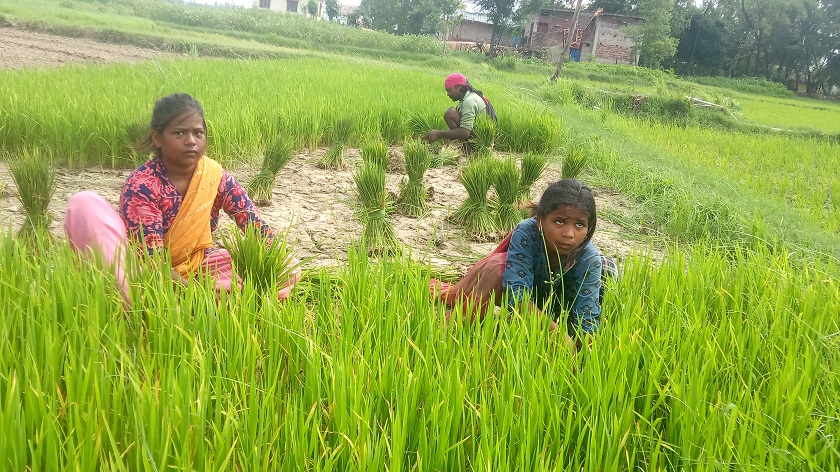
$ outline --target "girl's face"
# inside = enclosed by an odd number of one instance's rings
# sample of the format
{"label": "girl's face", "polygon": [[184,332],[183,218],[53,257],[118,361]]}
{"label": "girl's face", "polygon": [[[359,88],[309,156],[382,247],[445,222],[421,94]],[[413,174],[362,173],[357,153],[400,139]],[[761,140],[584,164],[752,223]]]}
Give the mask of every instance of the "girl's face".
{"label": "girl's face", "polygon": [[568,255],[584,241],[588,232],[588,215],[576,206],[560,206],[543,218],[537,218],[545,240],[549,254],[558,254],[564,256]]}
{"label": "girl's face", "polygon": [[152,132],[151,136],[154,144],[161,152],[161,156],[164,162],[182,166],[195,165],[204,154],[206,149],[206,131],[203,118],[198,112],[188,112],[171,120],[170,125],[165,128],[162,133]]}

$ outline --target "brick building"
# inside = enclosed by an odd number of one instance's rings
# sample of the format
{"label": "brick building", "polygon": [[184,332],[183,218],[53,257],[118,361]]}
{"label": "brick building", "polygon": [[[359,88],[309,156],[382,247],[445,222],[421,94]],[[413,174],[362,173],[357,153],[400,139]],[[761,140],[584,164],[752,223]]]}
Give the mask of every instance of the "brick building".
{"label": "brick building", "polygon": [[[459,24],[449,29],[446,40],[458,42],[478,42],[486,44],[490,44],[494,28],[487,14],[479,13],[463,12],[463,19]],[[512,42],[511,34],[505,32],[502,36],[499,43],[500,46],[511,46]]]}
{"label": "brick building", "polygon": [[[622,29],[638,24],[644,19],[636,16],[603,13],[585,12],[581,10],[576,31],[572,38],[570,53],[572,60],[579,61],[589,60],[593,55],[596,62],[637,65],[639,59],[632,54],[633,42]],[[573,19],[574,10],[544,8],[531,16],[524,32],[528,46],[531,50],[548,49],[550,60],[556,61],[561,53]]]}

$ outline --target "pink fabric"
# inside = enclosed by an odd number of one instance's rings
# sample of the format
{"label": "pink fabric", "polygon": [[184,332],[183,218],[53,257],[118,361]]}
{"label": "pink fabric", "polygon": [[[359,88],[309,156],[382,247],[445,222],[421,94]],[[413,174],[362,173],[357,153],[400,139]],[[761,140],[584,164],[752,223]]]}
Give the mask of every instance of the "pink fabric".
{"label": "pink fabric", "polygon": [[81,254],[90,256],[94,253],[101,255],[104,261],[113,267],[117,285],[122,291],[126,300],[130,302],[129,289],[125,276],[124,261],[126,245],[126,227],[121,217],[108,202],[93,191],[84,191],[75,194],[69,199],[64,224],[65,232],[71,248]]}
{"label": "pink fabric", "polygon": [[461,280],[454,284],[450,284],[432,279],[430,283],[431,298],[441,300],[447,307],[452,308],[458,305],[462,306],[463,317],[471,321],[477,316],[479,320],[483,320],[490,306],[491,298],[495,306],[500,304],[504,301],[503,291],[503,276],[507,254],[512,232],[510,232],[496,248],[489,254],[472,266]]}
{"label": "pink fabric", "polygon": [[445,80],[444,85],[446,89],[450,88],[457,85],[467,85],[467,80],[465,76],[461,74],[457,73],[453,73],[448,76]]}
{"label": "pink fabric", "polygon": [[[74,195],[69,199],[64,225],[67,238],[72,249],[88,257],[94,253],[101,255],[105,262],[113,267],[118,287],[121,288],[126,301],[130,303],[129,288],[125,275],[125,252],[127,245],[127,231],[123,220],[111,205],[95,192],[83,191]],[[230,291],[234,276],[239,284],[239,278],[235,275],[230,255],[226,249],[215,248],[209,251],[202,262],[202,268],[214,279],[217,290]],[[288,298],[295,283],[300,279],[301,269],[297,267],[295,271],[281,287],[278,293],[278,299],[283,300]]]}

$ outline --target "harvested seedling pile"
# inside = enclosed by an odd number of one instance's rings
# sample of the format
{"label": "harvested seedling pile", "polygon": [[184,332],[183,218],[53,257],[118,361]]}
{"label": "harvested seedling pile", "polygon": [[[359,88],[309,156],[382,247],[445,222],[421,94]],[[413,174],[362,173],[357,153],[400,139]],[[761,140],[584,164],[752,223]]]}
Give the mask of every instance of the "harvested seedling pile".
{"label": "harvested seedling pile", "polygon": [[360,207],[357,212],[358,217],[364,226],[363,241],[370,252],[376,253],[387,252],[396,247],[396,239],[395,232],[387,217],[387,197],[385,185],[385,169],[375,162],[365,162],[354,174],[354,179],[359,193]]}
{"label": "harvested seedling pile", "polygon": [[401,184],[401,194],[398,203],[399,211],[408,216],[417,217],[425,213],[427,208],[426,198],[427,190],[423,180],[426,171],[429,167],[431,158],[427,145],[419,139],[407,138],[404,142],[405,166],[408,179]]}
{"label": "harvested seedling pile", "polygon": [[249,195],[256,205],[269,205],[271,202],[272,192],[275,185],[277,175],[292,157],[295,150],[295,145],[289,139],[278,136],[270,143],[265,152],[261,170],[249,183],[246,189]]}

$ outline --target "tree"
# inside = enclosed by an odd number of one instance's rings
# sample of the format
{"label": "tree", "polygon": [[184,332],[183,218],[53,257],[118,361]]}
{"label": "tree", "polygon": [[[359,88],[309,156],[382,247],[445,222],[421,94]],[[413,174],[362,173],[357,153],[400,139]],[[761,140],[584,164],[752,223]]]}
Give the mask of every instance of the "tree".
{"label": "tree", "polygon": [[639,56],[641,65],[652,68],[660,68],[663,61],[670,59],[676,53],[677,39],[671,36],[671,22],[674,5],[673,0],[640,0],[638,14],[645,19],[641,24],[626,28],[628,35],[634,42],[634,50]]}
{"label": "tree", "polygon": [[340,6],[337,0],[326,0],[325,8],[327,17],[329,21],[333,21],[339,17],[340,13]]}
{"label": "tree", "polygon": [[493,26],[493,33],[491,39],[490,49],[488,55],[492,57],[496,54],[498,45],[504,33],[516,29],[523,30],[530,14],[538,11],[542,6],[549,5],[553,6],[561,2],[554,0],[474,0],[473,2],[479,7],[480,11],[488,15],[490,22]]}
{"label": "tree", "polygon": [[307,5],[307,11],[308,15],[314,17],[318,15],[319,5],[319,4],[317,0],[308,0]]}
{"label": "tree", "polygon": [[442,30],[445,25],[446,18],[454,15],[461,5],[461,0],[362,0],[360,7],[357,11],[365,17],[365,22],[374,29],[390,32],[396,34],[434,34]]}

